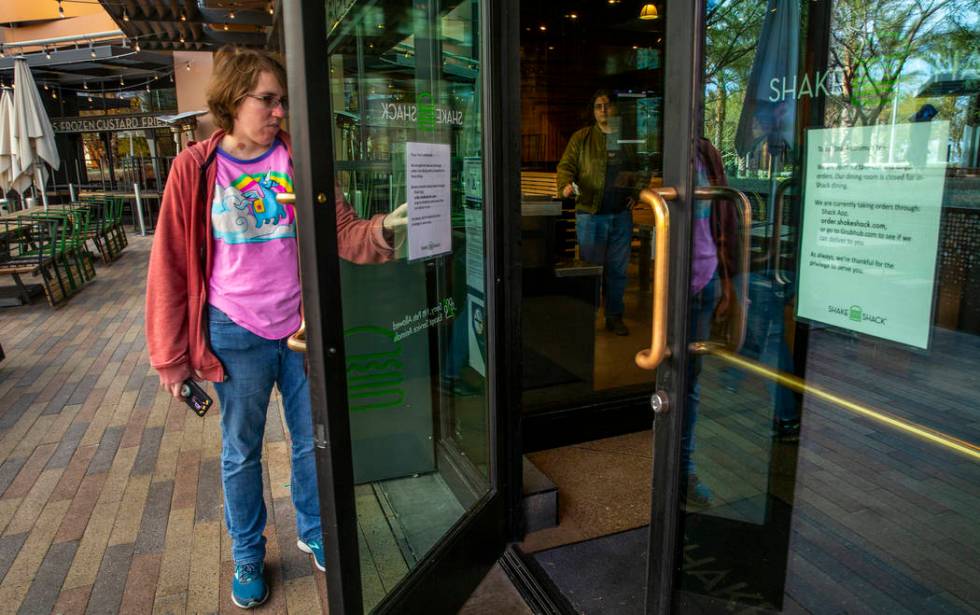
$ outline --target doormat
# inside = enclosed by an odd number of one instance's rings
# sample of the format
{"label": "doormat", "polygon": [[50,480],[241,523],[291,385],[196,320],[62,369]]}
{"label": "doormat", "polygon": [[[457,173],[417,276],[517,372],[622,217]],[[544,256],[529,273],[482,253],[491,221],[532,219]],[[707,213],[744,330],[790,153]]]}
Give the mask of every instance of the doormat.
{"label": "doormat", "polygon": [[645,607],[645,589],[649,525],[623,532],[551,549],[533,554],[534,558],[577,612],[589,615],[620,615],[643,614]]}

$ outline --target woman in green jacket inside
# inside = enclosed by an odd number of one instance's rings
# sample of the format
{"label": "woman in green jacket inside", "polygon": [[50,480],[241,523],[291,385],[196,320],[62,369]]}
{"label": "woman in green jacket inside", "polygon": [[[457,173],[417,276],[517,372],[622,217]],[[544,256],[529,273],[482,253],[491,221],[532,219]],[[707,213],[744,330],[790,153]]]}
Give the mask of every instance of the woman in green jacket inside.
{"label": "woman in green jacket inside", "polygon": [[605,299],[606,329],[624,337],[630,332],[623,321],[624,301],[633,225],[630,209],[634,192],[632,182],[634,176],[630,152],[619,143],[618,117],[610,93],[600,89],[592,97],[592,107],[595,124],[578,130],[573,134],[557,167],[557,189],[563,198],[576,198],[576,229],[580,256],[583,260],[603,266],[603,284]]}

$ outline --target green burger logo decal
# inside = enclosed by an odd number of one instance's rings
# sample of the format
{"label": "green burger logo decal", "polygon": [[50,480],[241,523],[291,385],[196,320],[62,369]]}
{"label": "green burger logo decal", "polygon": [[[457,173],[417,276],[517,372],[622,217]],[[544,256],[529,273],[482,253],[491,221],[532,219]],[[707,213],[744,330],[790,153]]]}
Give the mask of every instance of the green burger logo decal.
{"label": "green burger logo decal", "polygon": [[887,317],[867,312],[860,305],[840,306],[828,305],[827,312],[844,317],[855,323],[867,322],[878,325],[885,325],[887,321]]}

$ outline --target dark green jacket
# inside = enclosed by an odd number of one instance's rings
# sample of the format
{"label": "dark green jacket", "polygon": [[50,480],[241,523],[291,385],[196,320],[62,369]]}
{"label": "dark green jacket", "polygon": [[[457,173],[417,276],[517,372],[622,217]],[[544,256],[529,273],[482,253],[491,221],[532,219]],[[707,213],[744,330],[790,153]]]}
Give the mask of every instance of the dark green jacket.
{"label": "dark green jacket", "polygon": [[[579,186],[580,193],[576,200],[576,210],[588,213],[596,213],[601,207],[605,185],[607,157],[607,135],[594,123],[592,126],[580,129],[573,134],[557,167],[556,183],[559,194],[572,180]],[[636,170],[635,152],[631,146],[627,145],[623,148],[626,161],[625,168],[631,171]],[[632,180],[634,173],[628,173]],[[634,189],[634,198],[638,191]]]}

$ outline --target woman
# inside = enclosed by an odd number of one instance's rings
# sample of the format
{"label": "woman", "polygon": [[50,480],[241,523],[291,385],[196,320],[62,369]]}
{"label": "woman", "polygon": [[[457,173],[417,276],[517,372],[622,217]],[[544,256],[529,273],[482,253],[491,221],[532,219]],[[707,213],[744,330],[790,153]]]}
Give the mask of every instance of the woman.
{"label": "woman", "polygon": [[635,157],[631,149],[620,145],[616,109],[607,90],[599,90],[591,97],[591,108],[596,123],[579,130],[573,134],[557,167],[557,189],[563,198],[576,198],[576,229],[580,256],[583,260],[603,266],[606,329],[620,336],[628,335],[629,331],[623,320],[624,301],[633,225],[630,207],[635,191],[631,184],[635,179]]}
{"label": "woman", "polygon": [[[231,596],[238,607],[249,608],[264,603],[269,593],[263,574],[266,511],[263,498],[261,454],[267,407],[273,386],[278,385],[291,438],[291,493],[296,512],[298,548],[313,555],[315,566],[324,571],[324,563],[309,394],[303,356],[287,348],[286,341],[301,323],[301,297],[294,210],[275,201],[277,192],[293,192],[290,138],[279,126],[287,111],[285,71],[280,63],[264,52],[227,48],[217,53],[206,99],[218,129],[209,139],[186,148],[175,160],[167,181],[149,264],[146,310],[146,334],[151,363],[165,388],[178,399],[182,383],[189,378],[213,381],[221,408],[222,451],[221,457],[225,512],[235,565]],[[394,231],[405,229],[405,205],[388,215],[360,221],[337,190],[336,209],[340,256],[359,263],[382,262],[391,258]]]}

